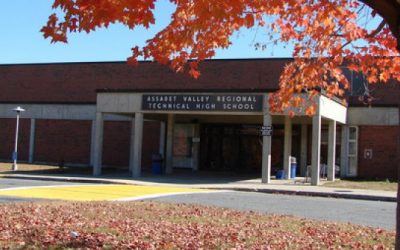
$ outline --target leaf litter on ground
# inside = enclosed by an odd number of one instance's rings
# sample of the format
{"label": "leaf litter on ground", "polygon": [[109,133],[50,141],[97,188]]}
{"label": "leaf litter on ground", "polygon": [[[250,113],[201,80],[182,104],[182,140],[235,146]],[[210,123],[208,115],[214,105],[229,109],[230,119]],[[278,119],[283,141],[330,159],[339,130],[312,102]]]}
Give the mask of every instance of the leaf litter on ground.
{"label": "leaf litter on ground", "polygon": [[0,205],[0,248],[19,249],[61,249],[66,248],[101,249],[322,249],[394,249],[395,232],[381,229],[342,223],[333,223],[311,220],[289,216],[263,214],[254,212],[241,212],[229,209],[193,205],[160,203],[156,202],[141,201],[141,202],[55,202],[13,203]]}

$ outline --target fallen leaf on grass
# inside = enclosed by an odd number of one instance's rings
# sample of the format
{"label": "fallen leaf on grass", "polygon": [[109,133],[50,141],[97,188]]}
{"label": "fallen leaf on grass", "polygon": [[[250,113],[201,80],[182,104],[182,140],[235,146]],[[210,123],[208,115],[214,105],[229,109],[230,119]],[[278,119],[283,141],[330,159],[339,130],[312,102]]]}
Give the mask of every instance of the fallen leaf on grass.
{"label": "fallen leaf on grass", "polygon": [[319,222],[288,216],[266,215],[253,212],[241,212],[233,210],[209,207],[177,204],[178,205],[152,202],[76,202],[72,203],[62,202],[52,203],[24,203],[0,205],[0,248],[12,247],[12,242],[34,248],[84,248],[97,249],[106,248],[119,249],[124,248],[153,249],[285,249],[344,248],[373,249],[394,248],[394,232],[385,230],[346,224]]}

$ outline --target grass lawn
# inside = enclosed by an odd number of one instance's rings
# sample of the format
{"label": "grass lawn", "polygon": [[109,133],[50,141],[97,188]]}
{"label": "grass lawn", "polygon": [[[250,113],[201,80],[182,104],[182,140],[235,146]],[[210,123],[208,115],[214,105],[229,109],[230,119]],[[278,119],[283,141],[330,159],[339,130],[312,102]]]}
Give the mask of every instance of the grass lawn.
{"label": "grass lawn", "polygon": [[68,167],[60,168],[59,166],[55,165],[36,164],[18,163],[18,170],[15,172],[12,171],[12,163],[10,162],[0,162],[0,173],[4,174],[9,173],[28,174],[26,173],[35,174],[44,174],[42,173],[51,174],[84,174],[91,175],[92,173],[92,168],[90,167]]}
{"label": "grass lawn", "polygon": [[23,249],[54,249],[77,248],[104,249],[354,249],[394,249],[395,232],[380,229],[344,224],[339,224],[316,221],[287,216],[265,215],[253,212],[242,212],[226,209],[188,205],[178,205],[150,202],[84,202],[70,203],[64,202],[20,203],[0,205],[0,248]]}
{"label": "grass lawn", "polygon": [[[48,165],[32,164],[18,163],[18,172],[40,171],[48,171],[57,170],[60,168],[57,166]],[[0,162],[0,173],[11,172],[12,170],[12,163],[10,162]]]}
{"label": "grass lawn", "polygon": [[393,191],[397,191],[397,182],[378,180],[372,180],[352,179],[346,179],[342,180],[338,180],[334,182],[327,182],[322,186],[329,187],[345,188],[354,189],[368,189],[372,190]]}

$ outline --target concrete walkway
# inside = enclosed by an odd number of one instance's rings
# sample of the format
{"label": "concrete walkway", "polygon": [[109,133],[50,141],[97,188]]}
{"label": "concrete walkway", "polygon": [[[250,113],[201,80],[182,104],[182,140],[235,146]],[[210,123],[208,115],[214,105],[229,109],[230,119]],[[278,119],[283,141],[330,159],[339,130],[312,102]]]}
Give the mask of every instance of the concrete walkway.
{"label": "concrete walkway", "polygon": [[192,188],[198,188],[222,190],[230,190],[269,193],[275,193],[293,195],[315,196],[351,199],[358,199],[395,202],[397,193],[390,191],[367,190],[357,189],[335,188],[320,186],[312,186],[308,183],[304,183],[304,178],[297,178],[294,180],[272,180],[272,184],[262,184],[260,179],[224,176],[220,177],[214,177],[198,175],[150,175],[132,179],[127,176],[107,175],[96,177],[85,175],[51,174],[33,174],[11,173],[0,174],[1,178],[13,178],[37,180],[65,181],[72,182],[101,183],[127,184],[136,185],[159,186],[168,186]]}

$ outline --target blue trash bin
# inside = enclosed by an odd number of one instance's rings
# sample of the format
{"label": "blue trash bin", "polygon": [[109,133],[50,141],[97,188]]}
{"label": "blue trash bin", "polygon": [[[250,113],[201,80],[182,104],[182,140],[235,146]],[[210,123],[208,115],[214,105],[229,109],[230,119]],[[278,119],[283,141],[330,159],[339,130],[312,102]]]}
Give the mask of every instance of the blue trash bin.
{"label": "blue trash bin", "polygon": [[291,166],[290,177],[291,179],[296,178],[296,174],[297,164],[296,159],[295,157],[291,157]]}
{"label": "blue trash bin", "polygon": [[162,158],[160,154],[156,154],[152,155],[152,174],[162,174]]}
{"label": "blue trash bin", "polygon": [[276,173],[276,179],[284,179],[285,175],[284,171],[282,170],[278,170]]}

